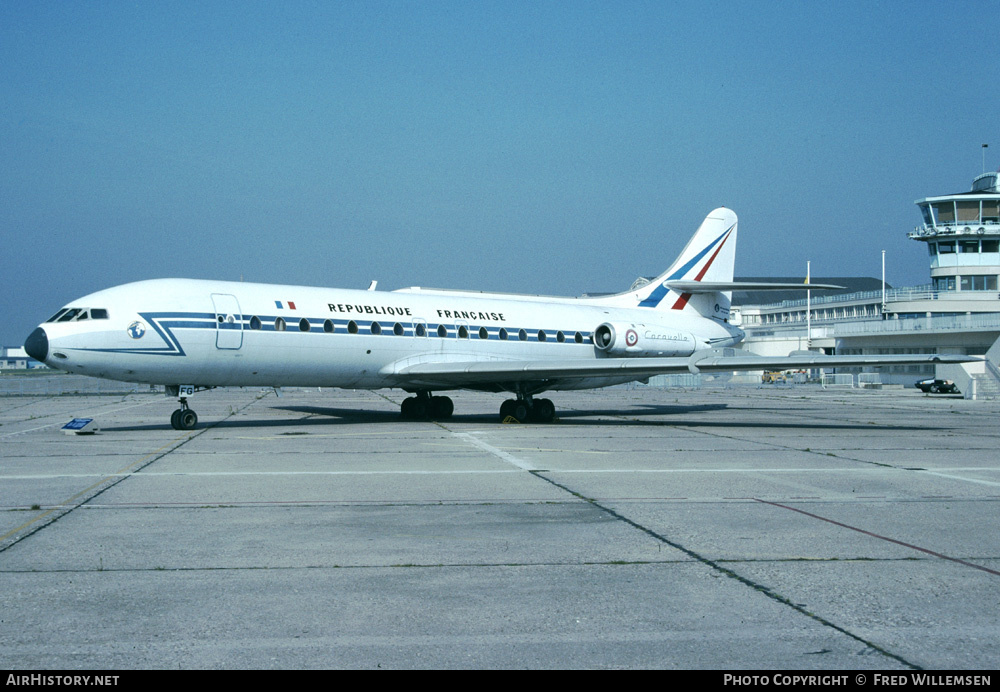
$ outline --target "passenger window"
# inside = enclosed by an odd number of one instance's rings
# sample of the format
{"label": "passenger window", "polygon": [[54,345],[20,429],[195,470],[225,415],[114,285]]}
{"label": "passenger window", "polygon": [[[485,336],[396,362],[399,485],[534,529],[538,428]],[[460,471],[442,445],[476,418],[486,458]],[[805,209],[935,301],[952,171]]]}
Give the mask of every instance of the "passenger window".
{"label": "passenger window", "polygon": [[250,320],[250,328],[253,330],[260,330],[262,327],[262,323],[259,317],[253,315]]}
{"label": "passenger window", "polygon": [[376,335],[381,334],[381,325],[377,322],[372,322],[370,329],[371,334]]}
{"label": "passenger window", "polygon": [[574,336],[574,339],[577,344],[581,344],[584,340],[583,336],[580,332],[576,332]]}
{"label": "passenger window", "polygon": [[537,338],[539,342],[545,342],[547,337],[546,336],[546,332],[545,334],[544,330],[539,330],[537,334]]}
{"label": "passenger window", "polygon": [[310,331],[311,327],[310,323],[306,318],[302,318],[299,322],[299,328],[301,332],[306,332]]}
{"label": "passenger window", "polygon": [[417,322],[415,325],[415,335],[419,337],[426,337],[426,325],[422,322]]}
{"label": "passenger window", "polygon": [[403,326],[398,322],[393,325],[393,334],[397,336],[403,336],[405,332]]}
{"label": "passenger window", "polygon": [[523,328],[521,329],[520,329],[518,333],[518,337],[520,341],[526,341],[528,337],[526,332]]}
{"label": "passenger window", "polygon": [[358,334],[358,326],[355,321],[351,320],[347,326],[348,332],[351,334]]}
{"label": "passenger window", "polygon": [[506,329],[505,328],[501,328],[498,335],[501,341],[502,340],[507,340],[508,338],[508,333]]}
{"label": "passenger window", "polygon": [[440,324],[437,329],[437,333],[438,337],[445,338],[447,335],[447,329],[444,324]]}
{"label": "passenger window", "polygon": [[324,333],[334,333],[335,329],[334,323],[330,319],[326,319],[324,323]]}
{"label": "passenger window", "polygon": [[462,339],[469,339],[469,329],[463,325],[459,327],[458,333],[458,337]]}
{"label": "passenger window", "polygon": [[282,332],[286,330],[286,324],[284,319],[280,317],[275,319],[275,331]]}
{"label": "passenger window", "polygon": [[479,338],[482,340],[487,340],[489,335],[488,336],[488,331],[485,327],[481,327],[479,330]]}
{"label": "passenger window", "polygon": [[562,343],[566,342],[565,341],[565,336],[563,332],[558,330],[557,335],[557,342]]}

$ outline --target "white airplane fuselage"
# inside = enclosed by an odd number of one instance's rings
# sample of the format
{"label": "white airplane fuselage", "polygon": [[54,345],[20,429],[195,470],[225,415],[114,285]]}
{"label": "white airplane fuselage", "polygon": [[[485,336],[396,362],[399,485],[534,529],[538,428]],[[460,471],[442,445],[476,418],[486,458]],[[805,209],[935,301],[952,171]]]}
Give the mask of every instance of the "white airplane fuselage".
{"label": "white airplane fuselage", "polygon": [[[684,311],[624,308],[609,299],[564,298],[410,289],[389,292],[182,279],[158,279],[127,284],[92,293],[65,306],[80,311],[67,318],[68,312],[41,325],[47,344],[44,362],[65,371],[110,379],[166,385],[225,386],[307,386],[369,388],[402,387],[412,391],[421,387],[398,373],[406,367],[422,363],[501,361],[584,361],[627,356],[685,357],[701,349],[736,345],[744,334],[721,319],[707,318]],[[575,378],[551,383],[546,389],[586,389],[634,380],[628,375]],[[603,350],[595,345],[595,331],[604,323],[631,334],[618,334],[618,350]],[[497,391],[505,388],[500,383],[460,385],[430,382],[426,389],[470,388]]]}
{"label": "white airplane fuselage", "polygon": [[30,357],[69,372],[124,381],[166,385],[167,395],[179,397],[180,407],[171,416],[171,426],[182,431],[197,426],[197,414],[188,406],[187,397],[198,389],[225,386],[305,386],[373,389],[398,387],[414,394],[400,404],[404,419],[449,418],[454,410],[451,399],[432,392],[459,389],[514,393],[500,407],[500,420],[554,421],[554,402],[534,396],[548,390],[587,389],[646,379],[656,374],[969,361],[965,356],[916,355],[830,357],[811,353],[765,358],[736,351],[744,332],[728,323],[733,289],[837,288],[832,286],[733,282],[738,218],[730,209],[718,208],[709,214],[668,269],[647,285],[602,298],[569,298],[411,288],[388,292],[182,279],[158,279],[127,284],[92,293],[68,304],[30,334],[24,348]]}

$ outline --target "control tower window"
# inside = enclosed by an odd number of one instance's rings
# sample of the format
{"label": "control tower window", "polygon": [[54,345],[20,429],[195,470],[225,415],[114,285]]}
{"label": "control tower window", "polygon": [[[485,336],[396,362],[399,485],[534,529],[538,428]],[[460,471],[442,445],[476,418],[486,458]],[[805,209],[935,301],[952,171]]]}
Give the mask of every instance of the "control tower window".
{"label": "control tower window", "polygon": [[952,202],[947,202],[945,203],[939,203],[932,205],[937,219],[937,223],[953,223],[955,220],[954,206]]}
{"label": "control tower window", "polygon": [[952,254],[956,252],[956,248],[955,241],[943,241],[938,243],[938,254]]}
{"label": "control tower window", "polygon": [[928,205],[920,205],[920,209],[923,216],[924,221],[925,225],[929,226],[933,225],[933,219]]}
{"label": "control tower window", "polygon": [[937,253],[937,244],[932,242],[928,243],[928,248],[930,256],[934,257]]}
{"label": "control tower window", "polygon": [[979,254],[979,240],[963,240],[959,242],[960,252],[964,254]]}
{"label": "control tower window", "polygon": [[982,243],[982,253],[995,253],[1000,252],[1000,240],[993,239],[993,240],[985,239],[981,241]]}
{"label": "control tower window", "polygon": [[982,223],[1000,223],[1000,201],[994,200],[982,200]]}
{"label": "control tower window", "polygon": [[980,216],[979,201],[960,201],[956,203],[958,221],[963,222],[978,223]]}

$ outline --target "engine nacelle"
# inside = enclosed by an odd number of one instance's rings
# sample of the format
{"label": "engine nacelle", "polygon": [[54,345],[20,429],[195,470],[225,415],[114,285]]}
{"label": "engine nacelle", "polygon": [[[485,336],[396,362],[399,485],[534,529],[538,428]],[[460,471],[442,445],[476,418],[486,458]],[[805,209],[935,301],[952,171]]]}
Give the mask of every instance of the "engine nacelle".
{"label": "engine nacelle", "polygon": [[648,357],[690,356],[696,349],[696,339],[692,334],[658,326],[632,323],[628,324],[603,323],[595,330],[593,338],[595,347],[611,356]]}

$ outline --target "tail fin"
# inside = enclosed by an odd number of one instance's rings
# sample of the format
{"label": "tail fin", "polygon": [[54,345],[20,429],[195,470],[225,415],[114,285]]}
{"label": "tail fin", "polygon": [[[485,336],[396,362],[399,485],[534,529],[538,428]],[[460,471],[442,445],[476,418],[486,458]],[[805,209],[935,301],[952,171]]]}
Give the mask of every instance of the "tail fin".
{"label": "tail fin", "polygon": [[704,316],[723,320],[728,319],[732,291],[712,290],[692,290],[690,286],[684,289],[670,287],[672,282],[718,284],[733,283],[737,229],[737,215],[727,208],[719,208],[712,211],[705,219],[670,268],[650,283],[629,295],[638,301],[638,307],[662,310],[692,310]]}

